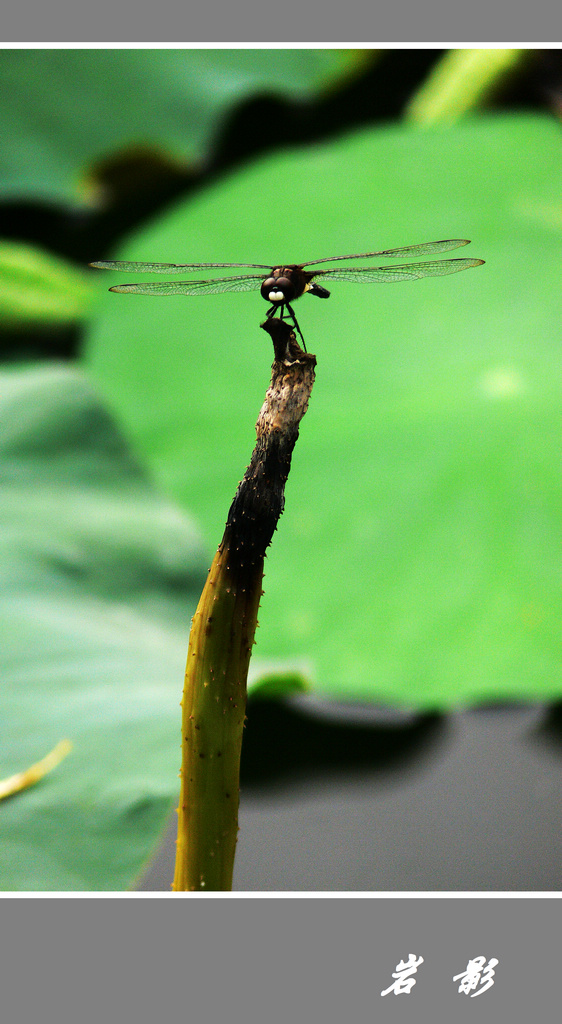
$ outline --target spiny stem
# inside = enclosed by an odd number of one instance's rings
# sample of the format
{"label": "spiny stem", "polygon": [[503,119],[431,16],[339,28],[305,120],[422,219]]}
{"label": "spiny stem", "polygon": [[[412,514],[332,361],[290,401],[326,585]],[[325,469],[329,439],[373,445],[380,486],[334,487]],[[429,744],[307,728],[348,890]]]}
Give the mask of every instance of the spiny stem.
{"label": "spiny stem", "polygon": [[288,324],[273,318],[261,326],[271,335],[275,352],[271,381],[257,424],[257,439],[252,459],[231,506],[224,536],[213,562],[192,623],[182,703],[182,761],[176,863],[173,887],[174,891],[226,891],[231,890],[238,825],[240,759],[246,704],[246,683],[262,588],[265,553],[284,507],[284,491],[300,421],[306,410],[314,379],[315,357],[300,349]]}

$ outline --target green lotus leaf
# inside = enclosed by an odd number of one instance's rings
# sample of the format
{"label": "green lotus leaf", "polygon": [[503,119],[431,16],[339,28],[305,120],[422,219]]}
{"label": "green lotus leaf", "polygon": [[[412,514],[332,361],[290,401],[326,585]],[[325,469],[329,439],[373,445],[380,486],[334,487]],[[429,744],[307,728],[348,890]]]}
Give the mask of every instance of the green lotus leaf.
{"label": "green lotus leaf", "polygon": [[[363,131],[332,142],[268,157],[176,207],[132,237],[115,256],[125,260],[291,262],[451,238],[473,239],[458,255],[482,257],[487,264],[454,276],[385,286],[333,282],[329,302],[306,295],[294,307],[309,349],[318,355],[317,380],[294,456],[285,511],[267,559],[257,652],[263,658],[305,659],[317,693],[422,708],[444,708],[475,702],[560,696],[559,627],[562,612],[560,431],[562,291],[560,285],[560,131],[548,117],[510,115],[481,118],[426,133],[402,126]],[[84,357],[136,448],[143,452],[160,484],[197,515],[209,545],[218,542],[231,496],[246,464],[272,356],[267,337],[257,328],[266,311],[257,283],[255,293],[165,297],[101,294],[108,285],[136,280],[131,273],[100,273],[100,300]]]}
{"label": "green lotus leaf", "polygon": [[[74,745],[70,755],[37,784],[3,801],[0,807],[0,887],[4,890],[118,890],[132,886],[157,845],[179,790],[181,696],[190,621],[211,561],[193,521],[149,483],[82,373],[53,364],[0,374],[0,780],[30,768],[65,738]],[[294,665],[269,666],[261,673],[266,689],[274,677],[285,681],[285,689],[303,688]]]}
{"label": "green lotus leaf", "polygon": [[0,52],[0,135],[3,144],[0,165],[0,195],[14,199],[38,199],[77,205],[94,202],[99,198],[89,176],[103,161],[148,152],[186,169],[207,160],[228,114],[241,103],[255,96],[272,95],[294,101],[310,100],[361,68],[366,56],[357,50],[256,49],[188,50],[158,49],[19,49]]}

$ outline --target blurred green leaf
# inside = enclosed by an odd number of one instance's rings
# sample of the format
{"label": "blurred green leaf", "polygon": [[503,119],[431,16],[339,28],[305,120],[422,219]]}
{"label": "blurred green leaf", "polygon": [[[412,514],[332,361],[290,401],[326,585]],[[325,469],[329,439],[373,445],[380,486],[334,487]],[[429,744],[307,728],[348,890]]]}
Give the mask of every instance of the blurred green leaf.
{"label": "blurred green leaf", "polygon": [[[33,787],[2,802],[0,817],[0,888],[4,890],[119,890],[132,885],[158,843],[179,789],[181,697],[190,619],[205,579],[210,559],[191,520],[150,486],[81,373],[59,366],[44,366],[0,374],[0,780],[27,769],[65,737],[73,742],[72,755]],[[253,687],[257,688],[256,673],[261,673],[266,694],[276,684],[289,692],[303,687],[302,674],[294,664],[254,666]]]}
{"label": "blurred green leaf", "polygon": [[225,118],[235,106],[257,95],[277,95],[294,101],[311,99],[360,68],[366,59],[362,51],[314,49],[259,50],[82,49],[27,50],[0,51],[0,136],[3,142],[0,163],[0,195],[12,198],[32,198],[76,204],[96,201],[96,194],[87,178],[94,165],[130,151],[152,151],[185,168],[208,158]]}
{"label": "blurred green leaf", "polygon": [[21,330],[27,330],[39,327],[63,326],[79,321],[87,313],[93,294],[92,282],[85,272],[74,267],[65,261],[30,246],[0,241],[0,327]]}
{"label": "blurred green leaf", "polygon": [[[422,134],[400,126],[364,132],[327,145],[267,158],[175,209],[130,240],[118,257],[136,260],[290,262],[458,236],[475,240],[461,255],[484,257],[486,265],[450,278],[379,287],[334,282],[329,303],[305,296],[296,309],[309,348],[318,355],[317,380],[288,481],[286,510],[268,555],[257,650],[260,656],[310,659],[318,692],[426,707],[443,707],[484,700],[560,696],[559,646],[562,503],[559,457],[561,424],[560,143],[558,127],[545,117],[491,117]],[[135,444],[144,452],[161,484],[200,516],[210,546],[219,541],[228,505],[249,457],[272,354],[258,323],[267,308],[256,294],[161,298],[114,294],[102,296],[85,357]],[[124,277],[100,272],[100,290]]]}
{"label": "blurred green leaf", "polygon": [[82,375],[61,365],[1,374],[0,425],[1,556],[0,561],[0,657],[2,668],[0,695],[0,778],[25,769],[65,737],[74,743],[73,755],[35,787],[4,802],[0,818],[0,886],[4,889],[121,889],[131,884],[157,843],[177,787],[179,704],[189,623],[205,572],[206,559],[194,524],[148,484]]}
{"label": "blurred green leaf", "polygon": [[450,123],[480,107],[503,86],[506,80],[512,77],[518,69],[526,66],[532,58],[533,51],[526,49],[454,49],[447,52],[436,65],[427,80],[412,99],[406,109],[406,119],[420,126],[428,126],[440,123]]}

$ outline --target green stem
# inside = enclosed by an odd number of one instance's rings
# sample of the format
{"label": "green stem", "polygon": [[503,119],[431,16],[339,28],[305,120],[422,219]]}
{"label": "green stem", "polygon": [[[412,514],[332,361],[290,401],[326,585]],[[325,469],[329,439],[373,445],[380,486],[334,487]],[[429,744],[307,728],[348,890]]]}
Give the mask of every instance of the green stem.
{"label": "green stem", "polygon": [[230,577],[228,566],[228,550],[223,544],[218,550],[192,623],[182,703],[182,743],[183,747],[176,868],[173,888],[177,891],[209,890],[222,891],[231,889],[238,824],[239,770],[246,701],[246,680],[257,617],[261,584],[240,592]]}
{"label": "green stem", "polygon": [[182,703],[182,762],[174,891],[226,891],[231,890],[238,825],[240,758],[245,717],[247,677],[261,595],[265,552],[284,506],[284,489],[301,418],[306,410],[314,378],[315,357],[302,351],[286,322],[274,318],[264,325],[274,343],[275,355],[271,383],[257,423],[257,441],[252,458],[231,507],[223,540],[214,559],[192,623]]}

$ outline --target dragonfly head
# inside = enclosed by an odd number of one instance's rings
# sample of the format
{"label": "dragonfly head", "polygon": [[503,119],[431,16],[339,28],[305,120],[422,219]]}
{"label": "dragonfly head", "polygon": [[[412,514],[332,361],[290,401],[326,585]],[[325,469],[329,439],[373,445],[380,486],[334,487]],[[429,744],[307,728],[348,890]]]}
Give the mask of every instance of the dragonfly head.
{"label": "dragonfly head", "polygon": [[301,294],[303,289],[298,287],[297,283],[293,279],[291,268],[278,268],[273,270],[271,275],[265,279],[261,287],[261,295],[265,300],[274,304],[280,304],[291,302]]}

